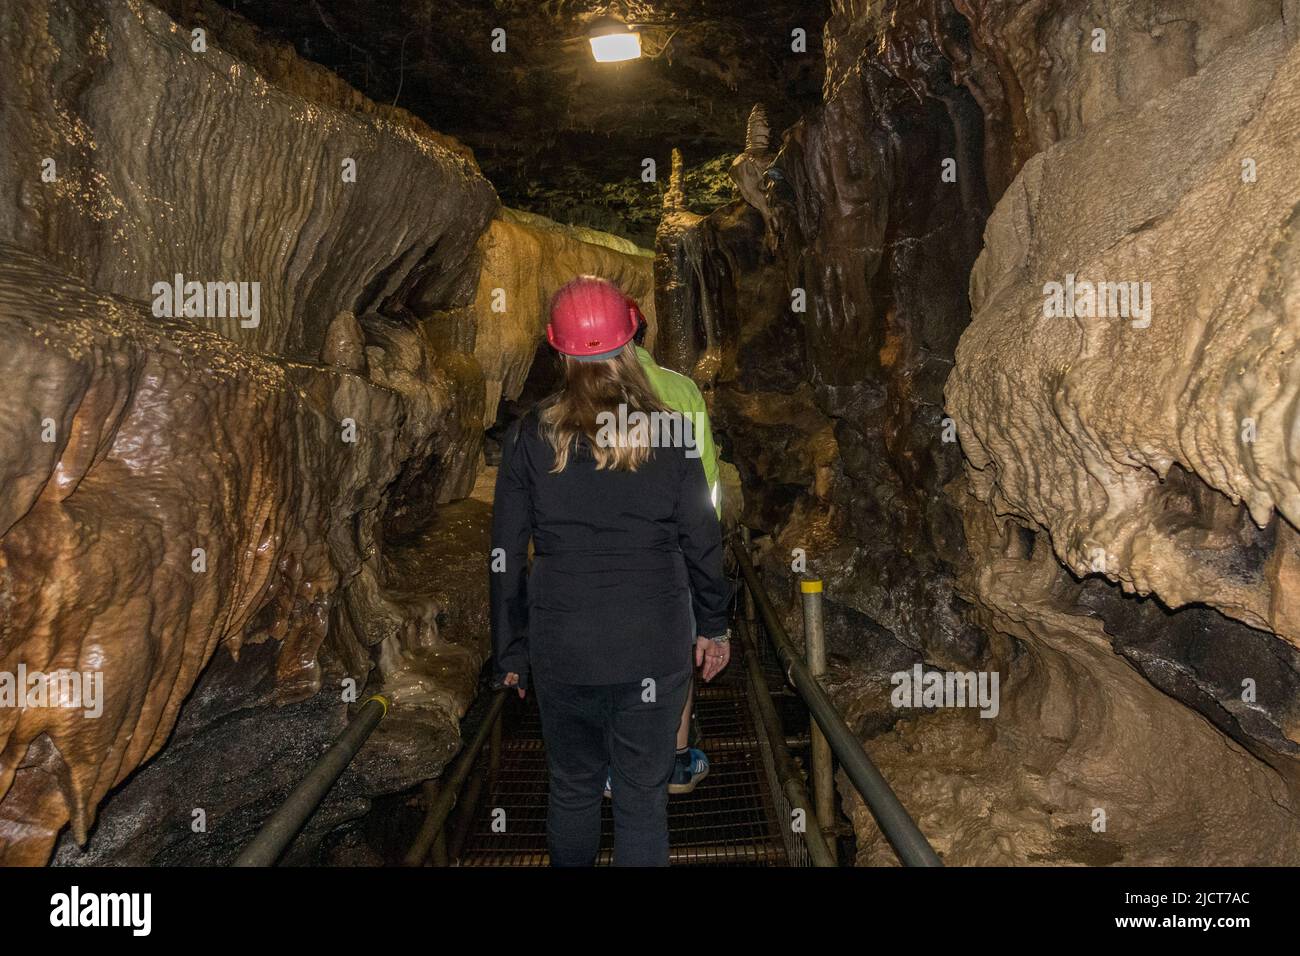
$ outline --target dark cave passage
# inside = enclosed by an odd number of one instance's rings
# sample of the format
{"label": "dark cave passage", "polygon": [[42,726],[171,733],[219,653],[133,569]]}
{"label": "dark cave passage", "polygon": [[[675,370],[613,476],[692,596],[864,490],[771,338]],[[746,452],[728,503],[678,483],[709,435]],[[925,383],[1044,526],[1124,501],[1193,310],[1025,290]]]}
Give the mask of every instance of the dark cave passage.
{"label": "dark cave passage", "polygon": [[[266,861],[284,866],[539,866],[549,862],[547,744],[535,695],[502,701],[493,647],[494,495],[529,414],[572,386],[578,356],[639,368],[657,409],[697,395],[716,448],[718,572],[732,588],[725,668],[715,681],[696,676],[673,760],[685,761],[690,788],[668,798],[669,860],[674,866],[1291,866],[1300,861],[1300,9],[1290,0],[10,0],[0,9],[0,863],[9,866],[230,866],[340,741],[356,737],[345,757]],[[559,291],[580,275],[614,286],[635,325],[612,350],[560,353],[548,340]],[[693,631],[706,611],[695,568],[643,572],[685,592]],[[617,860],[613,798],[601,804],[599,864]]]}

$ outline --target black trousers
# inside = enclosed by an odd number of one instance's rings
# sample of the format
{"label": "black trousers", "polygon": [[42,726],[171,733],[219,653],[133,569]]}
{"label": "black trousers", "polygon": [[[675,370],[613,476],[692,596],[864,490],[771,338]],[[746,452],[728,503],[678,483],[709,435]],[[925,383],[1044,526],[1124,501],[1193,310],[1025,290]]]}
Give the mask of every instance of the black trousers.
{"label": "black trousers", "polygon": [[667,786],[673,769],[677,731],[692,671],[688,668],[671,676],[655,678],[651,687],[642,681],[607,685],[573,685],[533,675],[540,710],[549,774],[548,841],[553,866],[593,866],[599,849],[603,792],[606,774],[610,773],[615,827],[614,864],[621,866],[668,866]]}

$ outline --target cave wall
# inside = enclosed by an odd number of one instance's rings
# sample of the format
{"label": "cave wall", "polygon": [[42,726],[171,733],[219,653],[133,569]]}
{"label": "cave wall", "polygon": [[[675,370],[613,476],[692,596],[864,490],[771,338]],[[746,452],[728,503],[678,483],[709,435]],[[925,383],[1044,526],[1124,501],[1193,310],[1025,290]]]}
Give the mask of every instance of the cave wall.
{"label": "cave wall", "polygon": [[[8,92],[1,103],[0,238],[47,258],[102,290],[152,302],[154,283],[180,275],[196,281],[260,282],[260,323],[252,328],[230,318],[189,316],[258,351],[301,358],[317,356],[328,323],[338,311],[377,311],[391,296],[425,309],[464,305],[473,288],[468,264],[476,241],[496,207],[495,194],[467,152],[395,110],[357,109],[358,97],[342,95],[339,81],[320,68],[308,69],[288,49],[256,58],[276,65],[269,75],[223,49],[225,25],[235,45],[256,50],[237,19],[210,8],[206,51],[195,52],[192,32],[149,3],[117,0],[52,4],[39,0],[16,0],[0,10],[0,82]],[[42,182],[42,163],[53,159],[57,180]],[[344,161],[355,161],[355,182],[344,181]],[[337,268],[346,259],[358,268]]]}
{"label": "cave wall", "polygon": [[[92,291],[79,280],[8,244],[0,258],[0,314],[5,328],[4,507],[0,553],[6,583],[1,647],[5,671],[82,672],[102,681],[102,714],[61,706],[0,709],[0,857],[7,863],[43,863],[63,823],[84,843],[105,795],[163,746],[198,675],[221,645],[236,657],[245,644],[275,640],[276,654],[262,657],[268,702],[293,705],[323,690],[322,644],[329,634],[331,676],[364,682],[370,663],[352,633],[328,626],[343,587],[375,550],[374,527],[385,489],[433,423],[433,412],[350,371],[271,360],[231,346],[224,337],[182,321],[158,321],[142,304]],[[235,774],[241,754],[211,750],[196,757]],[[320,695],[334,704],[336,725],[346,712],[340,683]],[[341,441],[344,417],[355,421],[360,441]]]}
{"label": "cave wall", "polygon": [[[973,496],[1037,532],[1074,576],[1113,580],[1124,593],[1159,599],[1128,604],[1150,610],[1138,615],[1118,601],[1102,615],[1126,620],[1129,634],[1160,626],[1154,607],[1213,607],[1205,626],[1218,635],[1218,659],[1207,663],[1193,642],[1171,643],[1140,663],[1163,687],[1185,685],[1181,696],[1296,780],[1297,630],[1293,614],[1297,477],[1289,448],[1294,425],[1294,212],[1299,202],[1293,178],[1268,173],[1294,165],[1296,48],[1277,19],[1237,42],[1193,77],[1030,159],[989,222],[986,248],[971,277],[975,319],[963,339],[947,395],[961,435]],[[1044,317],[1044,288],[1055,274],[1150,283],[1150,314]],[[1105,184],[1097,179],[1102,154],[1108,159]],[[1263,173],[1247,182],[1246,160]]]}
{"label": "cave wall", "polygon": [[[1295,734],[1300,662],[1289,642],[1287,586],[1294,530],[1281,503],[1290,497],[1289,274],[1295,131],[1292,37],[1279,4],[1121,2],[1013,3],[955,1],[927,4],[832,2],[823,106],[786,131],[765,166],[762,200],[703,212],[667,205],[657,243],[662,355],[706,385],[722,441],[746,479],[746,522],[760,533],[761,566],[794,634],[800,631],[795,581],[803,568],[825,580],[834,698],[948,863],[1278,863],[1296,859]],[[1150,336],[1117,322],[1041,318],[1044,281],[1095,268],[1104,279],[1139,268],[1162,292]],[[1002,678],[999,715],[892,706],[890,675],[919,663],[928,670],[997,672]],[[855,824],[862,864],[894,860],[853,789],[841,778],[842,805]],[[1279,175],[1243,186],[1241,158]],[[1243,417],[1254,419],[1256,441],[1239,442]],[[1079,559],[1101,544],[1101,568]],[[955,182],[940,176],[944,159],[954,160]],[[1106,50],[1093,51],[1097,27],[1106,30]]]}
{"label": "cave wall", "polygon": [[[307,859],[327,826],[363,811],[369,798],[434,777],[458,745],[458,721],[473,694],[487,639],[480,629],[437,626],[455,596],[428,579],[396,588],[388,544],[432,520],[434,502],[470,491],[481,461],[483,386],[471,339],[457,351],[448,329],[472,329],[477,239],[500,206],[467,150],[406,114],[370,103],[284,46],[268,47],[238,18],[199,4],[180,4],[207,29],[205,51],[159,7],[121,0],[8,4],[0,15],[5,96],[0,132],[5,342],[2,558],[6,578],[0,645],[6,671],[75,669],[103,678],[105,713],[94,719],[60,706],[0,710],[0,860],[43,863],[66,821],[73,825],[59,862],[228,862],[346,721],[354,690],[385,690],[398,705],[291,858]],[[151,285],[178,272],[195,281],[259,282],[262,320],[255,329],[207,316],[159,317]],[[113,790],[171,739],[165,763]],[[357,182],[342,181],[342,159],[357,160]],[[191,827],[198,808],[211,812],[204,831]],[[193,570],[193,548],[203,547],[206,569]],[[43,181],[43,158],[54,158],[55,179]],[[216,653],[222,664],[200,680]],[[275,743],[257,739],[274,725]]]}
{"label": "cave wall", "polygon": [[[533,361],[548,295],[574,273],[606,273],[643,301],[653,322],[649,255],[621,239],[503,210],[468,149],[405,111],[376,103],[207,0],[87,0],[63,5],[18,2],[0,11],[0,76],[15,95],[1,103],[0,314],[7,340],[0,525],[0,669],[72,669],[103,677],[105,714],[90,719],[67,707],[0,708],[0,862],[72,864],[228,864],[344,725],[356,698],[382,691],[392,709],[284,858],[289,863],[326,863],[379,795],[398,794],[437,775],[454,753],[487,649],[486,583],[479,571],[491,520],[482,477],[484,427]],[[159,316],[152,284],[180,272],[186,280],[260,283],[262,321],[254,328],[207,314]],[[506,288],[510,311],[484,309],[483,289]],[[356,160],[355,183],[341,177],[343,159]],[[206,569],[194,570],[193,548],[203,547]]]}
{"label": "cave wall", "polygon": [[[1296,177],[1277,174],[1297,162],[1296,53],[1278,22],[1256,33],[1168,92],[1031,158],[989,221],[985,250],[970,279],[975,320],[965,334],[948,391],[976,496],[1047,531],[1060,559],[1079,576],[1100,571],[1135,593],[1159,595],[1170,607],[1199,602],[1300,645],[1300,627],[1292,599],[1300,487],[1289,447],[1300,380],[1295,358],[1295,244],[1291,233],[1300,198]],[[1085,280],[1150,283],[1149,314],[1046,317],[1044,286],[1069,274]],[[1263,170],[1259,181],[1243,182],[1244,159]]]}
{"label": "cave wall", "polygon": [[[42,863],[67,822],[57,862],[227,863],[347,719],[342,681],[389,693],[396,706],[287,859],[319,863],[321,842],[385,795],[435,775],[453,752],[485,649],[484,598],[476,571],[488,514],[478,480],[484,427],[527,388],[551,292],[579,271],[609,275],[642,303],[661,359],[703,386],[723,450],[745,479],[744,520],[761,533],[762,569],[796,635],[798,558],[826,581],[834,698],[949,863],[1279,863],[1295,860],[1299,663],[1292,591],[1297,500],[1292,458],[1294,245],[1297,35],[1295,3],[1134,0],[831,2],[822,106],[748,156],[746,199],[692,210],[678,153],[651,258],[626,242],[503,209],[467,149],[403,111],[375,103],[211,2],[15,1],[0,14],[0,266],[0,321],[7,344],[0,465],[0,669],[72,667],[104,676],[108,706],[98,719],[68,708],[0,709],[0,862]],[[1151,327],[1041,317],[1043,282],[1092,269],[1150,278],[1158,294]],[[891,707],[889,673],[914,665],[1002,673],[1000,716]],[[188,279],[260,282],[261,325],[151,313],[152,286],[179,271]],[[864,864],[893,858],[850,786],[840,784]],[[343,418],[359,426],[356,444],[340,440]],[[1258,180],[1243,183],[1241,159],[1254,159]],[[209,570],[192,569],[200,539]]]}
{"label": "cave wall", "polygon": [[[1266,0],[1224,4],[1218,0],[1021,0],[956,0],[910,4],[869,0],[832,0],[824,40],[826,71],[823,89],[827,97],[856,70],[865,53],[876,65],[910,86],[918,96],[928,95],[925,64],[936,47],[946,59],[946,74],[978,102],[983,118],[985,174],[992,199],[998,199],[1022,164],[1031,156],[1115,110],[1136,105],[1194,73],[1224,48],[1260,25],[1277,20],[1282,3]],[[1104,49],[1093,51],[1097,30],[1104,31]]]}
{"label": "cave wall", "polygon": [[[987,206],[980,174],[981,116],[965,91],[944,83],[939,50],[930,47],[935,96],[918,100],[909,87],[867,58],[819,110],[786,131],[771,165],[765,212],[739,202],[703,215],[667,203],[658,241],[662,359],[691,374],[708,389],[725,450],[734,455],[746,485],[746,521],[779,539],[771,569],[783,568],[789,584],[791,551],[801,548],[826,577],[828,594],[885,625],[906,645],[955,660],[977,655],[979,639],[954,606],[954,562],[961,546],[960,518],[941,490],[961,469],[956,442],[943,442],[942,388],[968,311],[964,274],[975,259]],[[948,156],[975,170],[976,189],[941,181],[941,160]]]}
{"label": "cave wall", "polygon": [[562,286],[579,274],[597,274],[613,282],[639,303],[647,322],[647,345],[653,347],[656,326],[652,253],[620,238],[588,228],[566,226],[537,215],[506,209],[501,217],[494,219],[479,241],[478,253],[481,264],[473,306],[476,332],[474,355],[485,376],[486,399],[483,412],[484,428],[496,422],[499,402],[519,397],[545,335],[551,297]]}
{"label": "cave wall", "polygon": [[[1284,777],[1187,706],[1186,687],[1161,688],[1115,649],[1116,634],[1146,641],[1152,621],[1095,613],[1105,605],[1090,602],[1084,588],[1066,578],[1046,546],[1026,548],[1019,527],[998,524],[986,510],[967,509],[966,540],[974,557],[959,585],[972,606],[971,617],[989,637],[988,668],[1001,673],[1000,711],[990,720],[967,708],[908,709],[882,732],[879,702],[894,689],[885,681],[856,673],[838,685],[836,696],[851,718],[870,728],[866,747],[946,862],[964,865],[1280,866],[1293,864],[1298,854],[1293,793]],[[858,836],[858,863],[890,866],[896,859],[856,793],[840,773],[839,789]],[[1187,647],[1191,621],[1166,623],[1166,636]]]}

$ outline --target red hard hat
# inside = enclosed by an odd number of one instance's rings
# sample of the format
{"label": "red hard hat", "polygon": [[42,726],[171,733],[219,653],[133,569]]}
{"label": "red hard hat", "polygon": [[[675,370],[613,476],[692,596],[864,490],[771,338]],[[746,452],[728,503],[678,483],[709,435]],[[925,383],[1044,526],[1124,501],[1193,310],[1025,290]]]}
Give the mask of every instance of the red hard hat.
{"label": "red hard hat", "polygon": [[573,279],[558,291],[552,299],[547,334],[548,342],[559,352],[586,361],[597,361],[611,358],[636,334],[638,325],[635,305],[612,282],[595,276],[585,275]]}

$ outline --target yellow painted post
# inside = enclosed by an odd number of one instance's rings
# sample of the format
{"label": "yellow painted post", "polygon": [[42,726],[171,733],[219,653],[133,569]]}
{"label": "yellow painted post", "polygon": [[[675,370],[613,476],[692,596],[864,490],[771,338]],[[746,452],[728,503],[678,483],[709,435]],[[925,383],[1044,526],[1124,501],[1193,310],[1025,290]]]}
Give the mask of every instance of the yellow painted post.
{"label": "yellow painted post", "polygon": [[[805,659],[812,676],[818,680],[825,675],[827,668],[825,638],[822,609],[823,585],[821,579],[800,580],[803,612],[805,645]],[[834,829],[834,801],[833,762],[831,746],[814,719],[811,728],[811,755],[814,802],[817,817],[828,836]]]}

